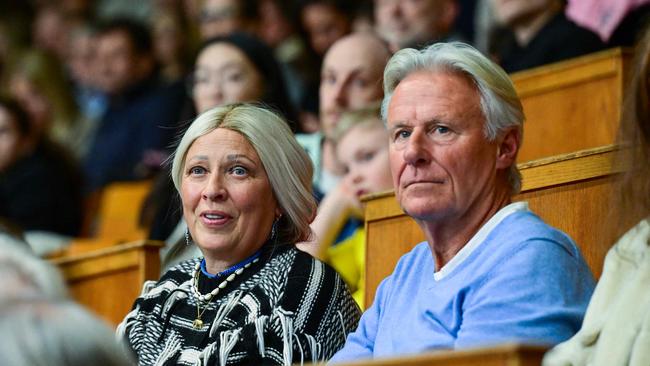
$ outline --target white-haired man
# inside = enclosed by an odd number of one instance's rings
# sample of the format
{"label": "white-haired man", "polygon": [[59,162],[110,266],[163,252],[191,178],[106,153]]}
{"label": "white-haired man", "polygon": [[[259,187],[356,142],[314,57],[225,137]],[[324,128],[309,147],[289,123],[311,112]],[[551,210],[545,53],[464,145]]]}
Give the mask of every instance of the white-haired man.
{"label": "white-haired man", "polygon": [[384,71],[384,98],[382,113],[389,131],[389,153],[396,196],[403,210],[417,221],[427,239],[401,258],[394,271],[378,288],[374,302],[364,315],[357,330],[349,336],[344,347],[334,358],[333,362],[422,352],[431,349],[451,349],[480,346],[510,341],[555,344],[572,336],[579,328],[594,285],[594,280],[578,249],[569,237],[546,224],[529,210],[524,202],[511,203],[511,197],[519,191],[520,177],[515,165],[516,156],[521,143],[523,111],[513,86],[505,72],[470,46],[460,43],[439,43],[420,51],[405,49],[395,54]]}

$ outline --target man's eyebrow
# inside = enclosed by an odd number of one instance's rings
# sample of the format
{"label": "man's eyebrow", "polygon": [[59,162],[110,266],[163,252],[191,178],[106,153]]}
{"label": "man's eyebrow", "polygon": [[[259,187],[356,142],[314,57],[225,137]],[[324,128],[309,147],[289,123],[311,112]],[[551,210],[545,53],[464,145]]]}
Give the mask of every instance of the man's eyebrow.
{"label": "man's eyebrow", "polygon": [[396,124],[389,128],[387,129],[390,131],[406,127],[412,127],[412,126],[404,122],[397,122]]}

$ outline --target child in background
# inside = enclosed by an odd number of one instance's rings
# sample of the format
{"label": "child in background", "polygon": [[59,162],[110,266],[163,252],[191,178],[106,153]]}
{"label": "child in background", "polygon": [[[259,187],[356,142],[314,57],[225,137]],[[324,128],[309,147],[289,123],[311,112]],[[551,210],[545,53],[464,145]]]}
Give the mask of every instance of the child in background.
{"label": "child in background", "polygon": [[358,228],[351,236],[334,246],[332,244],[343,225],[350,216],[363,217],[363,211],[359,197],[372,193],[388,190],[393,188],[388,159],[388,134],[383,123],[380,119],[378,108],[370,108],[347,113],[343,115],[335,130],[334,137],[337,158],[344,167],[345,173],[340,184],[323,198],[320,204],[318,213],[311,226],[314,233],[314,241],[298,245],[301,249],[327,262],[336,269],[349,286],[355,300],[364,309],[365,269],[365,231],[363,226]]}

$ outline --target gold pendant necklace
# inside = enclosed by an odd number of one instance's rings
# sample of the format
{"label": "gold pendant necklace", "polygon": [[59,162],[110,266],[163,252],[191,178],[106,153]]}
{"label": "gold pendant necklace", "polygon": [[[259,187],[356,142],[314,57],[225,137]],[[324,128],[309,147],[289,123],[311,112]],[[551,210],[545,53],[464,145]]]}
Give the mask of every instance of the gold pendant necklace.
{"label": "gold pendant necklace", "polygon": [[[229,282],[231,282],[247,268],[259,260],[259,251],[253,259],[249,261],[237,268],[229,274],[225,280],[209,293],[202,295],[199,290],[198,286],[199,278],[199,273],[201,270],[201,260],[196,264],[192,275],[193,281],[192,291],[196,297],[197,316],[192,325],[194,329],[203,329],[204,323],[201,318],[209,306],[220,290],[225,288]],[[200,303],[206,301],[207,301],[202,311],[200,308]]]}

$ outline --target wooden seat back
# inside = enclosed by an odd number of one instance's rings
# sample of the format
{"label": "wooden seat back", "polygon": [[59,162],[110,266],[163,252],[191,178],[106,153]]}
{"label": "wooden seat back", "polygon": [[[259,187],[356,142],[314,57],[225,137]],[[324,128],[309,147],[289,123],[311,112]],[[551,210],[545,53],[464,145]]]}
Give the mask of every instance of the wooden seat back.
{"label": "wooden seat back", "polygon": [[614,144],[619,121],[626,80],[631,66],[631,52],[620,49],[608,50],[512,74],[511,77],[522,103],[527,120],[524,125],[524,143],[518,156],[519,162],[523,162],[585,149]]}

